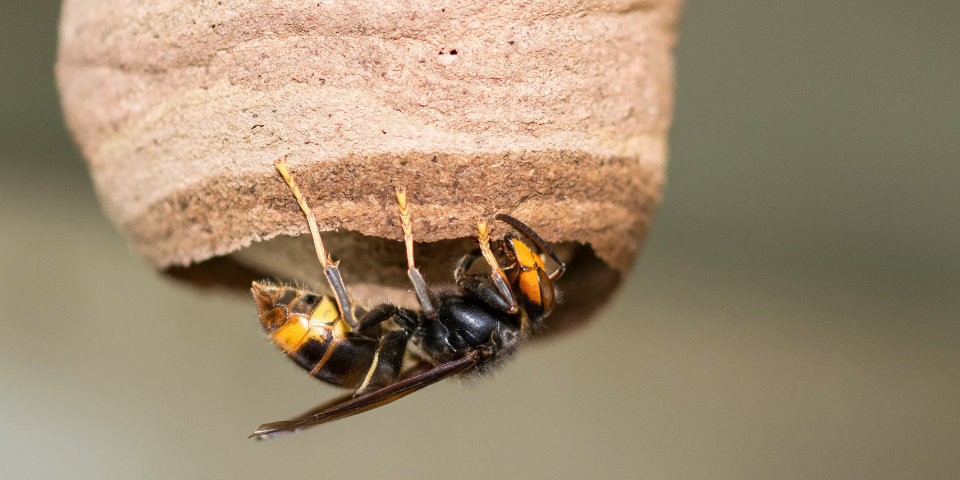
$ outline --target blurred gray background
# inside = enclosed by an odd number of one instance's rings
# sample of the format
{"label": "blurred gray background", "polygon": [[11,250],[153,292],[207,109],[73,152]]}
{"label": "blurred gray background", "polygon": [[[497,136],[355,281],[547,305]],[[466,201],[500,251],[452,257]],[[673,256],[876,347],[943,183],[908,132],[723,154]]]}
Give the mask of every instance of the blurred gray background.
{"label": "blurred gray background", "polygon": [[58,3],[2,1],[0,115],[0,478],[701,478],[957,478],[960,474],[960,18],[960,3],[952,0],[920,2],[817,2],[688,2],[677,50],[677,100],[668,188],[652,237],[624,291],[604,314],[576,333],[530,346],[499,375],[468,386],[447,382],[375,412],[265,443],[245,439],[255,425],[299,412],[334,394],[282,358],[260,333],[253,307],[245,298],[204,294],[164,280],[137,259],[99,211],[82,161],[63,126],[52,74]]}

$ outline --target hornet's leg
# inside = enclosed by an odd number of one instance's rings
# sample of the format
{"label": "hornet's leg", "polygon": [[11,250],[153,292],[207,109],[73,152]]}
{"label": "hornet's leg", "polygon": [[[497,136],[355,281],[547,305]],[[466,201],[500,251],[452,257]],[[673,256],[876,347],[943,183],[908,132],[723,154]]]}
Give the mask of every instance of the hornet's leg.
{"label": "hornet's leg", "polygon": [[307,204],[286,165],[284,157],[276,162],[276,168],[281,174],[291,190],[307,219],[318,257],[336,300],[341,317],[355,332],[361,327],[354,317],[353,310],[338,267],[338,262],[333,262],[324,246],[319,232],[314,214]]}
{"label": "hornet's leg", "polygon": [[467,273],[476,260],[482,257],[479,249],[475,251],[460,258],[454,272],[454,279],[457,285],[469,292],[475,297],[483,301],[490,306],[500,311],[509,312],[511,300],[505,299],[491,283],[488,275],[476,273]]}
{"label": "hornet's leg", "polygon": [[362,383],[354,393],[354,397],[358,396],[369,390],[374,391],[395,382],[401,373],[403,362],[411,332],[404,330],[393,330],[379,337],[378,344],[373,360]]}
{"label": "hornet's leg", "polygon": [[408,268],[407,272],[415,291],[417,297],[421,305],[424,315],[428,318],[432,319],[437,317],[437,313],[431,302],[425,281],[420,272],[416,267],[414,261],[412,228],[406,198],[406,192],[404,188],[397,188],[396,194],[404,235]]}
{"label": "hornet's leg", "polygon": [[361,330],[377,325],[392,318],[401,329],[407,330],[412,332],[417,326],[418,322],[416,312],[409,310],[400,308],[395,305],[384,303],[375,307],[360,317],[359,322]]}
{"label": "hornet's leg", "polygon": [[490,276],[494,285],[502,298],[506,300],[508,308],[504,311],[511,314],[518,312],[518,304],[509,286],[509,282],[503,269],[497,260],[490,248],[489,241],[489,232],[487,224],[485,220],[480,220],[477,222],[478,236],[478,241],[480,245],[481,253],[491,268],[491,272]]}
{"label": "hornet's leg", "polygon": [[358,396],[369,390],[376,390],[394,382],[401,374],[403,360],[409,340],[417,326],[417,313],[394,305],[384,303],[374,308],[360,318],[360,324],[363,329],[377,325],[389,319],[394,319],[395,323],[401,329],[388,331],[380,335],[376,352],[362,384],[357,389],[353,396]]}

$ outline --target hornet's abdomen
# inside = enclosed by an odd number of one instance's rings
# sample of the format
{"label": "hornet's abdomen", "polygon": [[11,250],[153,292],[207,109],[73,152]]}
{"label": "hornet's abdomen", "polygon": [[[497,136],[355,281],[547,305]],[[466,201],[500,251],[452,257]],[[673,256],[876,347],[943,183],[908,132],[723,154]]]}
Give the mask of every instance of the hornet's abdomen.
{"label": "hornet's abdomen", "polygon": [[350,333],[349,328],[340,316],[335,301],[328,297],[285,286],[273,286],[254,283],[252,290],[257,303],[262,326],[273,342],[295,362],[315,377],[331,384],[345,388],[355,389],[364,384],[376,369],[372,368],[375,363],[380,340],[362,335]]}

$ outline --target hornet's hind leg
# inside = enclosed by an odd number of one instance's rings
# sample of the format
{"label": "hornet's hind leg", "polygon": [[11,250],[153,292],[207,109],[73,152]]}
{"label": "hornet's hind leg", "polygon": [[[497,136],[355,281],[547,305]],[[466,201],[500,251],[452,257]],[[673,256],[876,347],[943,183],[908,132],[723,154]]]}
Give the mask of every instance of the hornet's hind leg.
{"label": "hornet's hind leg", "polygon": [[352,307],[338,267],[339,262],[335,262],[331,259],[324,246],[317,225],[316,218],[306,202],[285,163],[285,158],[281,158],[276,163],[276,167],[288,185],[307,219],[318,257],[337,303],[340,315],[353,331],[357,331],[361,328],[354,316]]}
{"label": "hornet's hind leg", "polygon": [[363,382],[357,389],[353,396],[358,396],[368,391],[376,390],[395,382],[402,372],[402,364],[410,337],[417,325],[417,313],[389,304],[381,304],[362,316],[359,321],[362,330],[379,324],[387,320],[393,320],[399,329],[386,331],[379,336],[377,348],[372,363],[365,376]]}

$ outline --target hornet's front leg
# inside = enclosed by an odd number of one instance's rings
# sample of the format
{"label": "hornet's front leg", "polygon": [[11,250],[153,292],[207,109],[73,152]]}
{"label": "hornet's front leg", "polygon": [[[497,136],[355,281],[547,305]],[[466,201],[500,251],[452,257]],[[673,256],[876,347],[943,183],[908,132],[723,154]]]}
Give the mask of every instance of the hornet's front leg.
{"label": "hornet's front leg", "polygon": [[509,297],[504,297],[493,284],[490,275],[475,273],[467,273],[475,262],[482,257],[480,250],[475,251],[460,258],[454,272],[454,279],[458,286],[469,292],[476,298],[499,311],[510,313],[511,308],[515,308],[516,302],[508,288]]}
{"label": "hornet's front leg", "polygon": [[491,269],[490,277],[500,297],[507,303],[507,307],[504,311],[511,314],[517,313],[519,309],[517,301],[509,285],[509,281],[502,267],[499,263],[492,251],[489,244],[489,232],[487,224],[485,220],[477,221],[478,237],[481,253]]}

